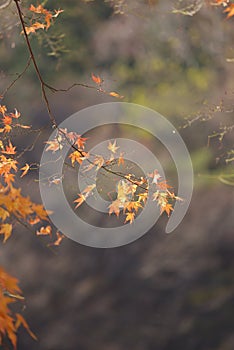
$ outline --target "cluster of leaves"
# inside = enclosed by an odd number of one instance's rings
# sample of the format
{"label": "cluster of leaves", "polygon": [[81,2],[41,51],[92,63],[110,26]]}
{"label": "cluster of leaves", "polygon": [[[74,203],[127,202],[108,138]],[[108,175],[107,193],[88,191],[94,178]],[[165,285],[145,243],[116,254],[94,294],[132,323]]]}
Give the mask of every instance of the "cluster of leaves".
{"label": "cluster of leaves", "polygon": [[[3,237],[3,244],[7,241],[11,235],[13,228],[18,222],[26,226],[32,227],[44,221],[48,221],[48,217],[47,213],[41,204],[36,204],[28,197],[23,196],[20,188],[17,188],[16,181],[16,175],[20,174],[20,177],[25,176],[30,169],[30,164],[25,164],[20,170],[18,166],[16,147],[12,143],[10,137],[12,129],[19,128],[27,129],[31,127],[19,123],[20,113],[16,110],[12,113],[8,112],[6,106],[0,105],[1,124],[0,133],[2,137],[0,141],[0,233]],[[9,275],[0,267],[0,345],[3,344],[5,336],[9,338],[14,348],[16,348],[17,340],[17,331],[21,324],[25,327],[31,336],[36,339],[35,335],[31,332],[23,316],[19,313],[13,313],[9,306],[13,302],[24,299],[21,295],[21,291],[18,285],[18,281]],[[51,236],[52,232],[51,225],[39,227],[37,231],[33,229],[37,235],[47,235]],[[59,245],[64,237],[63,235],[58,232],[56,233],[57,239],[50,245]]]}
{"label": "cluster of leaves", "polygon": [[64,10],[55,10],[52,12],[46,9],[40,4],[36,7],[33,5],[30,6],[29,11],[31,11],[34,15],[34,16],[30,18],[30,22],[28,26],[25,26],[26,32],[29,36],[30,33],[34,33],[38,30],[40,29],[44,29],[48,30],[50,27],[54,18],[58,17],[58,15]]}
{"label": "cluster of leaves", "polygon": [[20,289],[18,285],[18,280],[8,274],[0,267],[0,345],[4,343],[4,339],[7,337],[12,344],[14,349],[16,349],[17,341],[17,334],[18,330],[21,325],[26,329],[33,339],[37,339],[30,329],[27,323],[21,313],[16,313],[11,310],[11,304],[17,301],[24,302],[24,298]]}
{"label": "cluster of leaves", "polygon": [[[19,169],[18,165],[16,148],[12,143],[10,136],[13,128],[30,128],[30,126],[20,124],[18,121],[20,114],[16,109],[14,113],[8,113],[5,105],[0,105],[1,125],[0,132],[2,135],[2,139],[0,142],[0,219],[0,234],[4,237],[3,242],[6,242],[11,235],[14,224],[18,222],[22,223],[31,227],[44,221],[49,219],[46,211],[41,204],[37,204],[31,201],[31,199],[22,195],[21,190],[15,183],[16,177],[20,171],[20,177],[25,176],[31,167],[27,162],[24,166]],[[44,227],[37,229],[37,235],[46,235]],[[50,229],[46,229],[47,235],[51,235],[51,226]]]}
{"label": "cluster of leaves", "polygon": [[[125,222],[132,224],[139,210],[144,208],[146,201],[150,199],[154,201],[158,204],[161,213],[166,212],[168,217],[173,210],[173,202],[183,199],[177,197],[165,180],[164,181],[156,169],[152,173],[138,179],[133,172],[125,174],[119,171],[112,171],[113,163],[119,166],[123,166],[125,162],[124,157],[124,152],[121,151],[116,141],[109,142],[108,149],[110,153],[110,157],[106,159],[101,155],[91,154],[85,150],[85,144],[87,139],[76,133],[71,131],[69,132],[65,129],[59,129],[56,137],[51,141],[47,142],[48,146],[46,150],[54,152],[60,151],[68,141],[73,151],[67,156],[70,160],[73,168],[76,163],[79,167],[85,160],[88,165],[84,165],[82,170],[84,173],[94,171],[95,176],[89,173],[88,177],[91,182],[82,192],[78,194],[78,198],[74,202],[77,209],[86,201],[87,197],[94,195],[94,190],[96,186],[95,180],[97,172],[101,169],[108,172],[112,172],[116,178],[115,185],[115,197],[114,201],[110,196],[109,214],[114,213],[118,218],[121,212],[126,215]],[[149,193],[153,194],[149,199]]]}

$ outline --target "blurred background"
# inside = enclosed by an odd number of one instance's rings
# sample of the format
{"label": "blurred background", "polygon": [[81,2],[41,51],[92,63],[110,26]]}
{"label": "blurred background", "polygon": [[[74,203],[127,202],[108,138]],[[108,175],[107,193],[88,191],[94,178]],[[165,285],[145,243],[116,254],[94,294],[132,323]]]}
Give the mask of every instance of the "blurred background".
{"label": "blurred background", "polygon": [[[39,31],[37,35],[31,35],[32,45],[42,73],[47,83],[58,88],[66,88],[75,83],[93,84],[91,77],[92,72],[102,77],[106,88],[124,95],[123,101],[137,103],[153,109],[165,116],[178,129],[190,152],[194,167],[195,183],[193,198],[188,213],[178,228],[171,234],[165,235],[166,215],[141,239],[127,246],[113,249],[94,249],[80,245],[67,239],[54,253],[46,247],[45,241],[28,232],[25,228],[18,227],[5,246],[1,246],[0,263],[8,272],[20,279],[20,284],[26,298],[25,317],[38,338],[36,343],[21,329],[18,349],[69,350],[127,350],[234,350],[234,232],[233,227],[234,197],[229,175],[233,172],[232,163],[233,135],[228,128],[233,122],[234,63],[234,19],[226,20],[222,7],[211,6],[202,1],[137,0],[101,1],[87,1],[75,0],[57,1],[49,0],[42,3],[49,9],[64,9],[49,32]],[[26,66],[29,57],[13,3],[0,11],[0,43],[1,71],[0,90],[4,90]],[[22,122],[39,128],[48,123],[48,117],[41,98],[40,86],[31,65],[25,74],[6,94],[4,101],[9,110],[18,109],[22,115]],[[92,89],[77,87],[67,92],[49,93],[51,106],[59,123],[80,109],[99,103],[117,101],[112,97],[99,93]],[[18,182],[25,195],[30,195],[35,201],[40,202],[36,171]],[[51,131],[49,127],[40,137],[32,152],[26,152],[21,164],[39,162],[45,142]],[[23,150],[33,136],[22,132],[14,137],[18,142],[18,151]],[[174,176],[168,163],[169,181],[173,186]],[[22,6],[28,8],[31,2],[22,0]],[[163,153],[164,161],[167,165],[167,155]],[[210,138],[214,132],[218,136]]]}

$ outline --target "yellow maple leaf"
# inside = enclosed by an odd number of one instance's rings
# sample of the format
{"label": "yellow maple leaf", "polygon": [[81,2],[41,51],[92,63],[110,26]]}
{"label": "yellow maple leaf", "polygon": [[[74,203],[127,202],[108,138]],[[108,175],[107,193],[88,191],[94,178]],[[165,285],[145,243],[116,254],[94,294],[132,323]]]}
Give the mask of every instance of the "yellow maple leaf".
{"label": "yellow maple leaf", "polygon": [[130,222],[128,223],[132,224],[135,218],[135,213],[133,212],[128,212],[126,215],[125,223]]}
{"label": "yellow maple leaf", "polygon": [[226,9],[222,12],[227,13],[227,19],[228,19],[233,16],[234,16],[234,5],[233,3],[231,4],[226,8],[224,8]]}
{"label": "yellow maple leaf", "polygon": [[72,165],[74,166],[74,163],[77,162],[80,164],[82,164],[83,160],[86,159],[87,155],[87,153],[78,151],[75,151],[69,155],[69,157],[71,160]]}
{"label": "yellow maple leaf", "polygon": [[116,146],[116,139],[113,143],[109,142],[109,144],[107,148],[108,148],[108,151],[109,149],[112,153],[116,153],[116,151],[121,147]]}
{"label": "yellow maple leaf", "polygon": [[4,244],[11,235],[12,231],[12,224],[5,223],[7,224],[2,224],[0,227],[0,234],[3,234],[4,235],[4,239],[3,242]]}
{"label": "yellow maple leaf", "polygon": [[23,172],[20,177],[21,177],[25,176],[28,172],[30,168],[29,164],[27,163],[26,162],[25,166],[20,169],[21,170],[23,170]]}

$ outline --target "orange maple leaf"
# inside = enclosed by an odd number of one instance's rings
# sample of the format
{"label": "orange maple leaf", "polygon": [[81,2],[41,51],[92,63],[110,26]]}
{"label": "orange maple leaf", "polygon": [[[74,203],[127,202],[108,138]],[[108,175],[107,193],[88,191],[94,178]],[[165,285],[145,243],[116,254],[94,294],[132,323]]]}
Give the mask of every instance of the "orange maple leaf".
{"label": "orange maple leaf", "polygon": [[118,218],[120,211],[121,206],[122,208],[122,204],[120,200],[118,199],[114,201],[109,205],[108,209],[109,207],[109,214],[110,216],[113,212]]}
{"label": "orange maple leaf", "polygon": [[109,95],[113,97],[120,98],[121,99],[125,97],[113,91],[108,93],[110,94]]}
{"label": "orange maple leaf", "polygon": [[234,5],[233,3],[231,4],[222,12],[227,13],[227,17],[226,18],[228,19],[233,16],[234,16]]}
{"label": "orange maple leaf", "polygon": [[56,240],[56,241],[49,245],[59,246],[64,238],[65,238],[65,236],[59,232],[56,232],[57,239]]}
{"label": "orange maple leaf", "polygon": [[6,149],[2,151],[2,153],[12,155],[16,154],[16,150],[15,152],[16,147],[12,147],[14,146],[12,144],[10,140],[7,147],[6,145]]}
{"label": "orange maple leaf", "polygon": [[38,230],[36,233],[38,235],[47,235],[51,236],[52,229],[50,225],[45,226],[47,227],[41,227],[39,232]]}
{"label": "orange maple leaf", "polygon": [[140,202],[138,201],[130,201],[132,202],[127,202],[124,207],[124,211],[129,210],[127,211],[132,212],[134,210],[136,214],[141,207],[142,209],[142,206]]}
{"label": "orange maple leaf", "polygon": [[40,218],[38,217],[34,217],[36,218],[32,218],[28,220],[28,221],[30,225],[34,225],[38,223],[39,221],[40,223]]}
{"label": "orange maple leaf", "polygon": [[7,211],[1,207],[0,208],[0,217],[2,221],[5,221],[7,217],[11,216],[10,215],[8,211]]}
{"label": "orange maple leaf", "polygon": [[160,211],[161,214],[165,211],[167,214],[169,218],[171,211],[173,211],[173,208],[171,204],[167,203],[166,203],[160,206],[161,213]]}
{"label": "orange maple leaf", "polygon": [[37,340],[37,338],[35,334],[30,330],[29,326],[25,320],[23,316],[17,313],[16,314],[16,321],[15,326],[16,330],[21,326],[19,325],[23,325],[23,326],[27,331],[31,337],[35,340]]}
{"label": "orange maple leaf", "polygon": [[167,190],[172,187],[168,185],[166,181],[161,181],[157,183],[157,186],[160,190],[165,191]]}
{"label": "orange maple leaf", "polygon": [[6,125],[11,125],[12,123],[12,117],[11,117],[8,115],[4,115],[4,117],[2,119],[3,124]]}
{"label": "orange maple leaf", "polygon": [[85,203],[85,201],[87,197],[87,196],[82,194],[78,194],[79,198],[78,198],[73,202],[78,204],[76,205],[75,209],[79,207],[84,201]]}
{"label": "orange maple leaf", "polygon": [[101,85],[103,81],[103,80],[100,76],[96,75],[93,73],[92,72],[92,76],[91,74],[92,79],[97,85]]}
{"label": "orange maple leaf", "polygon": [[[33,23],[30,27],[25,26],[25,29],[28,36],[30,33],[34,33],[39,29],[44,29],[45,27],[45,25],[44,24],[39,22],[37,22]],[[22,34],[24,33],[22,32],[21,32]]]}
{"label": "orange maple leaf", "polygon": [[130,222],[128,223],[132,224],[135,218],[135,213],[134,212],[130,212],[126,214],[126,216],[125,223]]}
{"label": "orange maple leaf", "polygon": [[118,160],[118,166],[122,165],[120,164],[124,165],[124,157],[123,159],[124,154],[125,153],[121,152],[119,157]]}
{"label": "orange maple leaf", "polygon": [[88,138],[82,138],[80,134],[79,136],[78,134],[77,139],[75,142],[75,145],[77,145],[79,149],[84,149],[84,148],[86,141]]}

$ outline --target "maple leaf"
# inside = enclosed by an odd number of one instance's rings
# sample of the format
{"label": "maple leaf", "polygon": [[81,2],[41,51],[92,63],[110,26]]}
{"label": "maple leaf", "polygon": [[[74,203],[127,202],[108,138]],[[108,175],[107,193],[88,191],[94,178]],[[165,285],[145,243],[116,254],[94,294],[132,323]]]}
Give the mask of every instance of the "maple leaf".
{"label": "maple leaf", "polygon": [[147,175],[154,180],[152,180],[152,183],[157,184],[158,184],[158,181],[161,177],[158,171],[156,170],[154,170],[153,173]]}
{"label": "maple leaf", "polygon": [[44,9],[42,5],[38,5],[36,8],[35,6],[31,4],[30,8],[28,9],[31,11],[35,13],[42,14],[44,13]]}
{"label": "maple leaf", "polygon": [[51,25],[52,14],[48,11],[47,12],[45,16],[46,28],[47,31],[48,29]]}
{"label": "maple leaf", "polygon": [[79,136],[78,134],[77,139],[75,142],[75,145],[77,145],[79,149],[84,149],[85,143],[88,138],[82,138],[80,134]]}
{"label": "maple leaf", "polygon": [[74,163],[77,161],[80,164],[82,164],[83,160],[86,159],[87,155],[87,153],[82,152],[82,153],[79,151],[75,151],[69,155],[69,158],[71,158],[71,162],[74,167]]}
{"label": "maple leaf", "polygon": [[138,201],[130,201],[132,202],[127,202],[124,207],[124,211],[129,210],[127,211],[132,212],[133,210],[137,213],[140,208],[142,208],[142,206],[140,202]]}
{"label": "maple leaf", "polygon": [[118,160],[118,166],[122,165],[120,164],[124,165],[124,157],[123,159],[124,154],[125,153],[121,152],[119,157]]}
{"label": "maple leaf", "polygon": [[138,196],[138,200],[139,202],[143,202],[145,204],[148,198],[148,193],[146,192],[142,193],[141,193],[136,196]]}
{"label": "maple leaf", "polygon": [[[44,29],[45,27],[45,25],[44,24],[39,22],[37,22],[33,23],[30,27],[25,26],[25,29],[28,36],[30,33],[34,33],[39,29]],[[22,34],[24,33],[22,32],[21,32]]]}
{"label": "maple leaf", "polygon": [[4,239],[3,242],[4,244],[11,235],[12,231],[12,224],[5,223],[7,224],[2,224],[0,227],[0,234],[3,234],[4,235]]}
{"label": "maple leaf", "polygon": [[7,211],[1,207],[0,208],[0,217],[2,221],[5,221],[7,217],[11,216],[10,215],[8,211]]}
{"label": "maple leaf", "polygon": [[78,194],[79,198],[78,198],[73,202],[78,204],[76,206],[75,209],[79,207],[86,199],[87,196],[82,194]]}
{"label": "maple leaf", "polygon": [[228,19],[233,16],[234,16],[234,5],[233,3],[231,4],[222,12],[227,13],[227,17],[226,18]]}
{"label": "maple leaf", "polygon": [[91,78],[92,76],[92,80],[98,85],[101,85],[103,81],[103,79],[99,76],[92,73]]}
{"label": "maple leaf", "polygon": [[12,117],[11,117],[8,115],[4,115],[4,117],[2,119],[3,124],[6,125],[11,125],[12,123]]}
{"label": "maple leaf", "polygon": [[20,177],[24,177],[28,172],[30,168],[29,164],[27,163],[26,162],[25,166],[20,169],[21,170],[23,170],[23,172]]}
{"label": "maple leaf", "polygon": [[17,313],[16,314],[16,321],[15,326],[16,332],[20,326],[20,325],[24,325],[23,326],[27,331],[31,337],[35,340],[37,340],[37,338],[35,334],[30,330],[29,326],[25,320],[23,316]]}
{"label": "maple leaf", "polygon": [[56,241],[49,245],[52,246],[50,245],[59,246],[60,245],[62,241],[65,237],[64,235],[59,232],[56,232],[57,239],[56,240]]}
{"label": "maple leaf", "polygon": [[134,212],[130,212],[126,214],[126,216],[125,223],[130,222],[128,223],[132,224],[135,218],[135,213]]}
{"label": "maple leaf", "polygon": [[130,181],[124,180],[120,180],[117,185],[117,198],[123,203],[129,201],[134,194],[137,188],[137,185],[129,182]]}
{"label": "maple leaf", "polygon": [[169,218],[171,211],[173,211],[173,209],[172,205],[167,202],[167,203],[164,204],[160,206],[161,214],[165,211],[167,214]]}
{"label": "maple leaf", "polygon": [[167,190],[172,187],[168,185],[166,181],[161,181],[157,183],[157,186],[160,190],[165,191]]}
{"label": "maple leaf", "polygon": [[0,112],[4,117],[4,115],[7,110],[6,106],[4,105],[0,105]]}
{"label": "maple leaf", "polygon": [[11,117],[17,119],[22,115],[18,112],[16,108],[15,109],[15,113],[11,113]]}
{"label": "maple leaf", "polygon": [[6,149],[2,151],[2,153],[11,155],[16,154],[16,150],[15,152],[16,147],[12,147],[14,146],[12,144],[10,140],[8,146],[6,146]]}
{"label": "maple leaf", "polygon": [[123,208],[123,204],[127,202],[131,199],[131,193],[129,191],[129,185],[127,181],[125,180],[120,180],[117,185],[117,197]]}
{"label": "maple leaf", "polygon": [[110,216],[113,212],[118,218],[120,211],[121,206],[122,208],[122,204],[120,200],[118,199],[117,199],[114,201],[108,206],[109,210],[109,214]]}
{"label": "maple leaf", "polygon": [[154,192],[152,197],[153,199],[151,200],[156,201],[159,199],[160,195],[159,191],[155,191],[157,192]]}
{"label": "maple leaf", "polygon": [[113,145],[110,141],[108,146],[108,148],[107,146],[108,150],[109,150],[113,153],[117,153],[115,152],[121,147],[117,147],[116,144],[116,139],[113,143]]}
{"label": "maple leaf", "polygon": [[113,91],[108,93],[110,94],[109,95],[113,97],[120,98],[121,99],[125,97]]}
{"label": "maple leaf", "polygon": [[[9,125],[5,125],[3,129],[3,130],[5,133],[9,133],[12,129],[13,128]],[[2,132],[2,129],[1,130]]]}
{"label": "maple leaf", "polygon": [[97,169],[99,169],[103,166],[104,162],[105,162],[103,157],[101,156],[96,156],[93,163],[96,165]]}
{"label": "maple leaf", "polygon": [[53,153],[57,151],[57,150],[61,150],[63,147],[63,145],[61,143],[62,139],[57,138],[51,141],[46,141],[45,144],[46,142],[49,146],[46,149],[46,151],[53,151]]}
{"label": "maple leaf", "polygon": [[15,180],[15,175],[11,173],[7,174],[5,174],[4,177],[4,179],[7,185],[10,186],[12,182],[13,183]]}
{"label": "maple leaf", "polygon": [[226,6],[229,1],[230,0],[214,0],[209,2],[211,3],[209,4],[219,6],[221,5]]}
{"label": "maple leaf", "polygon": [[41,227],[40,230],[35,233],[38,235],[47,235],[51,236],[52,229],[50,225],[45,226],[47,227]]}
{"label": "maple leaf", "polygon": [[30,225],[34,225],[38,223],[39,221],[40,223],[40,218],[38,217],[34,217],[36,218],[30,218],[28,221]]}
{"label": "maple leaf", "polygon": [[36,213],[38,217],[42,220],[48,220],[48,214],[52,214],[52,211],[48,211],[48,210],[46,211],[43,206],[44,205],[39,204],[31,203],[31,207],[33,211],[34,212]]}

